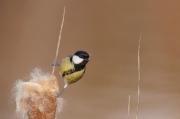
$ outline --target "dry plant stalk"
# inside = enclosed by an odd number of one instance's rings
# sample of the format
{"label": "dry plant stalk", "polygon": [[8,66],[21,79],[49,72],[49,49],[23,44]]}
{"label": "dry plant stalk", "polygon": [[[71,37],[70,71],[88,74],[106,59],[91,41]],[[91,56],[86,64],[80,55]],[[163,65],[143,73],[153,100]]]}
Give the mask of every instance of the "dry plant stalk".
{"label": "dry plant stalk", "polygon": [[[58,81],[54,74],[55,68],[53,65],[52,74],[44,73],[42,73],[40,69],[36,69],[31,73],[31,77],[29,81],[28,82],[24,82],[20,80],[17,81],[15,87],[14,87],[16,103],[16,109],[17,113],[24,117],[26,117],[29,119],[55,119],[56,115],[56,113],[61,111],[63,103],[63,99],[61,98],[57,98],[57,94],[59,93]],[[64,9],[63,18],[60,31],[57,48],[56,52],[55,61],[57,60],[58,53],[60,42],[63,24],[64,23],[65,9],[64,7]]]}
{"label": "dry plant stalk", "polygon": [[138,50],[138,97],[137,106],[136,115],[136,119],[138,119],[139,108],[140,98],[140,46],[142,34],[142,32],[141,32],[139,41]]}
{"label": "dry plant stalk", "polygon": [[[55,61],[56,63],[57,59],[59,48],[61,38],[62,30],[64,22],[65,12],[65,6],[64,8],[63,17],[60,30],[58,42],[57,47],[55,58],[54,62]],[[55,68],[55,66],[53,66],[52,74],[54,74]]]}
{"label": "dry plant stalk", "polygon": [[130,107],[130,96],[129,94],[128,106],[128,110],[127,119],[129,119]]}

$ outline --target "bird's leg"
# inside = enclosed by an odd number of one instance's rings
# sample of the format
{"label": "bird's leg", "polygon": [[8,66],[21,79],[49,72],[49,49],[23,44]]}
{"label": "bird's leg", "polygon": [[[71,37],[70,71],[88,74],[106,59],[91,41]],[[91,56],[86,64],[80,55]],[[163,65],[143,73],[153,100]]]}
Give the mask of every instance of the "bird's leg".
{"label": "bird's leg", "polygon": [[65,88],[63,88],[63,89],[58,95],[57,93],[57,98],[59,98],[62,94],[64,92]]}
{"label": "bird's leg", "polygon": [[59,64],[55,61],[53,61],[52,64],[52,66],[59,66]]}

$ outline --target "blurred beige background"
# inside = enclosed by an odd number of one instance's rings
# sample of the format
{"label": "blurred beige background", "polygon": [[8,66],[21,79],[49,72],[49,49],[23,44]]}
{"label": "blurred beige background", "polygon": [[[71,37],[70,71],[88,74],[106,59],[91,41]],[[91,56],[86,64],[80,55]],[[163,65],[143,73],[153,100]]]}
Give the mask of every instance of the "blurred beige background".
{"label": "blurred beige background", "polygon": [[[141,66],[141,81],[140,85],[141,91],[140,100],[139,119],[180,119],[180,55],[180,2],[177,0],[172,1],[164,0],[140,0],[136,1],[130,0],[63,0],[38,0],[34,1],[28,0],[1,0],[0,3],[0,101],[0,119],[17,119],[21,118],[15,113],[15,102],[11,91],[15,82],[19,79],[23,79],[27,81],[31,71],[35,68],[39,68],[46,72],[52,72],[51,63],[54,59],[62,16],[64,5],[66,8],[66,13],[61,42],[58,59],[59,62],[63,57],[73,53],[78,50],[86,50],[91,56],[91,60],[88,64],[85,76],[78,82],[68,87],[65,91],[62,96],[66,102],[63,111],[58,115],[58,119],[127,119],[127,113],[128,95],[131,95],[130,119],[135,119],[137,100],[137,80],[138,76],[137,65],[137,51],[140,34],[142,31],[141,54],[140,52]],[[60,89],[63,85],[63,81],[56,69],[56,74],[59,80]]]}

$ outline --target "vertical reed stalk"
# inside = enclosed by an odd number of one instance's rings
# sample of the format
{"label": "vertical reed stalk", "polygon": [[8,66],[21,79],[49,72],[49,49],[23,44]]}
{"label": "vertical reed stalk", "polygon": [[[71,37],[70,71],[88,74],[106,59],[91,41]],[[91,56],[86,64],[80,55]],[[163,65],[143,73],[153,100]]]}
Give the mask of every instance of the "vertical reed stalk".
{"label": "vertical reed stalk", "polygon": [[138,119],[139,108],[140,98],[140,46],[142,34],[142,32],[141,32],[139,41],[138,52],[138,97],[137,106],[136,115],[136,119]]}
{"label": "vertical reed stalk", "polygon": [[129,94],[128,106],[128,110],[127,119],[129,119],[130,111],[130,96]]}
{"label": "vertical reed stalk", "polygon": [[[57,98],[57,94],[59,93],[58,81],[54,74],[55,68],[53,65],[52,74],[45,74],[40,71],[42,70],[37,69],[36,68],[32,74],[31,72],[31,77],[29,81],[28,82],[18,81],[17,82],[14,89],[15,89],[16,103],[16,111],[21,115],[24,117],[25,116],[29,119],[55,119],[57,111],[61,111],[63,101],[62,98]],[[60,32],[57,47],[55,59],[55,62],[57,59],[60,42],[61,36],[64,20],[65,13],[65,9],[64,7],[63,17]]]}

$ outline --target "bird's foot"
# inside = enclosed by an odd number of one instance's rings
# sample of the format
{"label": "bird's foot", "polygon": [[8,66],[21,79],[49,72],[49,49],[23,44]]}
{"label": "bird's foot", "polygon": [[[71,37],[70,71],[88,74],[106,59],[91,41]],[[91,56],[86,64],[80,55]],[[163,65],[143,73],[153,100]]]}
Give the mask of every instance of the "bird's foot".
{"label": "bird's foot", "polygon": [[52,64],[52,66],[59,66],[59,64],[55,61],[53,61]]}
{"label": "bird's foot", "polygon": [[64,91],[64,87],[63,90],[59,93],[58,93],[56,97],[59,98],[60,98],[60,97]]}
{"label": "bird's foot", "polygon": [[55,96],[58,98],[60,98],[61,94],[60,93]]}

